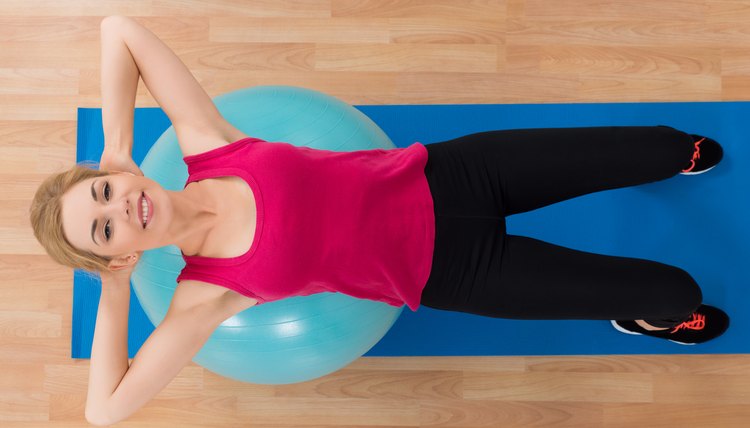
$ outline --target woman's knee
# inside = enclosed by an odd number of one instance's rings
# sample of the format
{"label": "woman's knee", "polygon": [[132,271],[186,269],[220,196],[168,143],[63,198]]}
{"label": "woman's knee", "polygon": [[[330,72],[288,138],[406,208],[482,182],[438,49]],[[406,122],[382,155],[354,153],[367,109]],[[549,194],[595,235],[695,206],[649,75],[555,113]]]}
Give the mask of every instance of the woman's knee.
{"label": "woman's knee", "polygon": [[664,265],[667,273],[665,280],[667,284],[662,284],[661,288],[668,293],[665,297],[671,315],[690,314],[702,304],[703,297],[701,288],[690,274],[684,270],[675,266]]}

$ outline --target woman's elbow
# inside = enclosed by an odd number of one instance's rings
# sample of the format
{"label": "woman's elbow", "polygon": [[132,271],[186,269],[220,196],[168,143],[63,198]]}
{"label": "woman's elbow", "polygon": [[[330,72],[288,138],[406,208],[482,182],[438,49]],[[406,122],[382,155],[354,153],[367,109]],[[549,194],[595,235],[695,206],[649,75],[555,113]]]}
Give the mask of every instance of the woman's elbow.
{"label": "woman's elbow", "polygon": [[100,23],[100,30],[103,31],[108,28],[114,28],[123,25],[123,23],[132,22],[132,19],[126,16],[120,15],[110,15],[102,19]]}
{"label": "woman's elbow", "polygon": [[103,412],[93,411],[95,410],[86,409],[85,413],[85,417],[88,422],[93,425],[98,426],[107,426],[112,424],[113,422],[109,421],[105,414]]}
{"label": "woman's elbow", "polygon": [[100,415],[94,413],[86,412],[86,421],[92,425],[95,425],[99,427],[103,427],[111,424],[107,421]]}

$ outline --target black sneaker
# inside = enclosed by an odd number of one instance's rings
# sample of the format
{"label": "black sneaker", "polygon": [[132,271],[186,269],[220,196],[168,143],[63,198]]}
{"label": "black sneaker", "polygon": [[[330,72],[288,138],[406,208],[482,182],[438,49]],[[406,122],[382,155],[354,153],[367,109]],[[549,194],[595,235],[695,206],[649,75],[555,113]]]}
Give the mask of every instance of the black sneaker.
{"label": "black sneaker", "polygon": [[718,308],[706,305],[702,305],[692,314],[690,319],[674,327],[664,330],[659,330],[653,331],[647,330],[640,326],[634,321],[611,321],[615,329],[626,334],[645,335],[666,339],[679,344],[688,345],[702,343],[715,338],[723,334],[727,329],[729,325],[729,318],[727,314]]}
{"label": "black sneaker", "polygon": [[681,172],[681,174],[688,175],[697,175],[708,171],[715,167],[721,160],[723,156],[723,149],[715,140],[705,137],[697,135],[691,135],[694,143],[694,152],[693,157],[688,165]]}

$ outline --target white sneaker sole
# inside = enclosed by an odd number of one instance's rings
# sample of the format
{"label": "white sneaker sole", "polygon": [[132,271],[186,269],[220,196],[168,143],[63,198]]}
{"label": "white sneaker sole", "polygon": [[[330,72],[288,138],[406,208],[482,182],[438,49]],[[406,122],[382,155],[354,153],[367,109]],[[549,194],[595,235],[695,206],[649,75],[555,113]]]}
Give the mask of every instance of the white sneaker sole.
{"label": "white sneaker sole", "polygon": [[680,172],[681,175],[699,175],[707,172],[715,168],[718,164],[706,169],[701,171],[695,172]]}
{"label": "white sneaker sole", "polygon": [[633,335],[642,335],[641,333],[633,332],[625,329],[618,325],[615,320],[612,320],[611,323],[615,329],[623,333]]}
{"label": "white sneaker sole", "polygon": [[[618,325],[615,321],[616,320],[612,320],[611,323],[614,328],[619,331],[626,334],[635,335],[643,335],[642,333],[634,332],[625,329]],[[678,344],[687,346],[694,345],[696,344],[694,343],[686,343],[675,341],[676,340],[666,339],[672,342]]]}

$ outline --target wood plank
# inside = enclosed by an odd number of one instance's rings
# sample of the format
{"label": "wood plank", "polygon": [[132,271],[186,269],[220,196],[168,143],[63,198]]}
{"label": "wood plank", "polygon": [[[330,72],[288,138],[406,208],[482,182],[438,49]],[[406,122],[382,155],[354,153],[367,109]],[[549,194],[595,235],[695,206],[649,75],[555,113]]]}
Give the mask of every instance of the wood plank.
{"label": "wood plank", "polygon": [[66,2],[61,2],[57,0],[37,0],[30,2],[26,0],[3,0],[0,4],[0,15],[7,16],[46,16],[77,17],[90,15],[101,16],[120,14],[132,16],[154,14],[151,5],[153,0],[129,0],[125,2],[118,0],[77,0]]}
{"label": "wood plank", "polygon": [[721,82],[721,99],[728,101],[745,101],[750,100],[750,76],[746,75],[742,75],[740,76],[723,76]]}
{"label": "wood plank", "polygon": [[551,42],[557,44],[595,46],[616,46],[705,47],[721,48],[746,46],[750,37],[748,33],[735,24],[722,22],[708,23],[657,21],[642,21],[606,20],[597,18],[578,20],[535,20],[515,19],[509,20],[506,40],[507,44],[530,45],[543,45]]}
{"label": "wood plank", "polygon": [[686,376],[675,374],[659,374],[654,376],[654,403],[704,404],[750,404],[750,396],[743,392],[750,390],[750,375],[717,375],[719,374]]}
{"label": "wood plank", "polygon": [[714,355],[634,355],[604,356],[526,357],[526,369],[531,372],[565,372],[594,373],[641,373],[690,375],[695,374],[729,374],[750,375],[750,358],[744,355],[727,355],[718,354]]}
{"label": "wood plank", "polygon": [[0,71],[0,94],[9,95],[22,95],[26,94],[37,95],[76,95],[78,90],[79,72],[77,69],[25,68],[2,68]]}
{"label": "wood plank", "polygon": [[675,48],[653,47],[634,47],[626,46],[615,49],[609,46],[547,45],[540,49],[539,69],[543,72],[562,74],[591,75],[608,75],[612,74],[623,75],[653,76],[674,75],[684,76],[689,75],[719,76],[722,71],[721,53],[715,49],[702,47]]}
{"label": "wood plank", "polygon": [[[632,102],[654,102],[662,100],[669,96],[672,101],[712,101],[721,99],[722,87],[722,78],[718,76],[705,75],[683,76],[677,81],[668,77],[648,76],[608,75],[601,74],[594,76],[580,76],[579,98],[595,101],[605,102],[614,99]],[[649,91],[643,91],[646,87]]]}
{"label": "wood plank", "polygon": [[481,73],[493,73],[497,71],[498,56],[504,56],[499,45],[466,45],[428,44],[424,45],[414,44],[316,44],[315,49],[315,69],[331,71],[383,71],[392,72],[405,71],[416,72],[423,71]]}
{"label": "wood plank", "polygon": [[76,150],[76,119],[75,117],[70,120],[45,120],[41,121],[35,120],[0,120],[0,139],[3,147],[32,147],[50,149],[66,148],[71,155],[71,159],[74,159]]}
{"label": "wood plank", "polygon": [[750,4],[744,1],[732,0],[708,0],[705,2],[707,6],[706,20],[710,22],[731,22],[740,25],[747,22],[750,17]]}
{"label": "wood plank", "polygon": [[11,394],[16,393],[31,394],[44,392],[43,390],[45,379],[45,373],[43,363],[6,362],[0,366],[0,397],[7,393]]}
{"label": "wood plank", "polygon": [[463,378],[461,370],[443,371],[413,370],[374,371],[370,370],[356,370],[347,368],[317,379],[297,384],[279,385],[274,388],[276,397],[313,398],[350,398],[373,399],[457,399],[463,396]]}
{"label": "wood plank", "polygon": [[151,15],[162,16],[204,16],[208,15],[217,16],[244,16],[261,18],[284,17],[290,18],[299,17],[320,17],[324,18],[331,17],[330,0],[255,0],[251,2],[232,0],[153,0]]}
{"label": "wood plank", "polygon": [[42,393],[3,392],[0,396],[0,422],[4,423],[8,422],[23,421],[34,421],[41,422],[49,420],[49,395]]}
{"label": "wood plank", "polygon": [[270,398],[244,397],[239,396],[237,400],[237,407],[238,415],[243,416],[259,424],[272,424],[281,420],[288,424],[304,425],[312,422],[319,424],[334,426],[360,423],[364,421],[372,425],[395,425],[416,426],[420,425],[420,402],[414,399],[381,399],[303,398],[276,397]]}
{"label": "wood plank", "polygon": [[26,147],[10,146],[8,147],[0,147],[0,170],[5,174],[15,174],[36,173],[51,174],[62,170],[70,166],[71,149],[67,147],[53,148]]}
{"label": "wood plank", "polygon": [[[48,302],[49,288],[42,286],[38,286],[39,282],[33,282],[23,279],[11,281],[3,281],[3,285],[0,289],[0,311],[4,310],[19,309],[30,311],[44,311],[48,310]],[[70,311],[69,306],[65,310]]]}
{"label": "wood plank", "polygon": [[24,94],[0,94],[0,121],[41,121],[45,120],[62,121],[75,121],[77,117],[77,102],[74,95],[46,95]]}
{"label": "wood plank", "polygon": [[8,243],[0,248],[0,254],[17,254],[40,255],[46,254],[43,248],[36,240],[33,235],[30,227],[26,230],[21,230],[14,227],[0,227],[0,240]]}
{"label": "wood plank", "polygon": [[750,48],[725,48],[720,51],[721,57],[721,73],[722,77],[733,76],[741,77],[750,74]]}
{"label": "wood plank", "polygon": [[481,19],[471,19],[459,20],[451,18],[414,18],[394,17],[388,19],[390,38],[391,43],[408,43],[423,44],[427,43],[440,44],[505,44],[506,21],[504,16],[487,16]]}
{"label": "wood plank", "polygon": [[[582,99],[579,90],[580,85],[578,76],[563,76],[552,74],[533,75],[522,73],[436,73],[432,72],[412,73],[403,72],[398,74],[397,94],[399,99],[404,103],[424,104],[505,103],[566,102],[578,102]],[[536,96],[528,94],[528,88],[534,86]]]}
{"label": "wood plank", "polygon": [[39,311],[22,311],[2,310],[0,313],[0,336],[4,337],[35,338],[60,337],[61,333],[61,316],[57,314]]}
{"label": "wood plank", "polygon": [[219,375],[208,370],[204,370],[203,376],[204,382],[204,392],[208,395],[227,395],[249,397],[274,397],[276,385],[257,384],[242,382]]}
{"label": "wood plank", "polygon": [[[0,336],[0,360],[5,362],[48,363],[84,364],[84,360],[71,360],[71,352],[70,348],[71,344],[70,338],[60,337],[51,338],[47,337],[36,338],[18,337],[10,337]],[[88,360],[85,360],[85,364],[88,364]]]}
{"label": "wood plank", "polygon": [[389,43],[390,36],[389,21],[384,18],[272,18],[217,17],[211,19],[209,41],[214,42],[251,43],[333,43],[338,44],[361,43]]}
{"label": "wood plank", "polygon": [[597,428],[602,427],[603,411],[603,405],[595,403],[531,402],[525,401],[460,400],[422,400],[420,416],[420,426],[477,427],[559,427],[582,428]]}
{"label": "wood plank", "polygon": [[213,70],[231,70],[235,75],[242,70],[248,71],[269,70],[294,70],[305,71],[313,69],[315,48],[313,43],[246,43],[239,44],[233,43],[205,42],[180,42],[171,42],[169,46],[192,71],[209,68]]}
{"label": "wood plank", "polygon": [[657,2],[641,2],[636,6],[631,2],[616,2],[604,0],[557,0],[553,2],[542,0],[524,0],[524,17],[528,19],[556,19],[579,20],[591,18],[601,19],[650,21],[654,20],[669,21],[704,21],[709,8],[705,0],[661,0]]}
{"label": "wood plank", "polygon": [[505,12],[505,5],[503,0],[412,0],[403,2],[395,1],[349,0],[332,0],[331,12],[333,17],[361,17],[418,18],[422,19],[451,17],[455,19],[469,19],[479,17],[490,17],[494,19],[503,17]]}
{"label": "wood plank", "polygon": [[446,371],[455,370],[458,366],[463,371],[484,371],[521,372],[526,370],[526,357],[510,357],[472,356],[461,357],[445,356],[434,356],[418,357],[404,356],[402,357],[363,357],[356,360],[346,368],[348,369],[377,371],[384,370],[415,370]]}
{"label": "wood plank", "polygon": [[567,402],[571,401],[592,402],[653,402],[652,374],[618,373],[579,373],[575,372],[561,373],[553,372],[541,373],[537,372],[529,373],[473,372],[466,373],[463,380],[464,392],[463,398],[469,400],[537,401],[552,401]]}
{"label": "wood plank", "polygon": [[72,42],[55,40],[56,41],[21,41],[3,42],[3,54],[0,58],[0,68],[61,69],[95,68],[99,66],[100,45],[98,40]]}
{"label": "wood plank", "polygon": [[[618,99],[622,101],[641,102],[654,102],[665,99],[668,94],[672,101],[713,101],[721,98],[722,80],[719,76],[681,76],[677,78],[667,77],[635,78],[631,76],[613,75],[598,75],[594,77],[580,77],[581,85],[578,93],[580,97],[585,97],[590,101],[601,101],[605,102],[614,99]],[[634,92],[635,87],[640,88],[650,88],[645,92]]]}
{"label": "wood plank", "polygon": [[176,399],[170,399],[156,398],[152,400],[145,406],[128,418],[127,422],[132,423],[155,426],[237,426],[243,422],[254,421],[244,416],[240,417],[237,410],[239,397],[228,394],[222,395],[198,396]]}
{"label": "wood plank", "polygon": [[719,427],[724,428],[742,428],[747,426],[747,422],[750,418],[750,407],[743,405],[737,405],[725,404],[721,405],[699,404],[618,404],[612,403],[604,407],[604,426],[611,428],[630,428],[635,427],[672,428],[676,427],[693,428]]}
{"label": "wood plank", "polygon": [[[23,174],[0,174],[0,186],[3,190],[2,200],[13,200],[30,201],[40,184],[50,173],[33,174],[28,172]],[[63,165],[59,171],[54,171],[55,173],[62,172],[76,164],[71,158],[67,165]],[[17,234],[23,231],[15,228],[6,231],[10,234]],[[7,252],[3,254],[14,254],[11,252]],[[0,228],[0,233],[5,230]],[[10,240],[5,242],[10,244]]]}
{"label": "wood plank", "polygon": [[50,420],[59,421],[83,422],[81,416],[85,414],[86,394],[82,394],[79,390],[77,393],[67,394],[57,393],[59,394],[50,394],[49,397],[50,402],[49,409]]}

